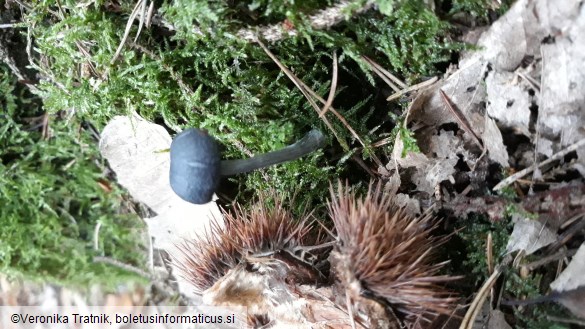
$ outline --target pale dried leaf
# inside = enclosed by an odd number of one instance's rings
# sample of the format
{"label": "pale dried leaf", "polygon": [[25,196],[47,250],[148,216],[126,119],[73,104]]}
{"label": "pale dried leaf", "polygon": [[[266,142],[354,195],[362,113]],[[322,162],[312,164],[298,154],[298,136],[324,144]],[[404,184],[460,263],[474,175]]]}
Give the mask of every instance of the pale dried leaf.
{"label": "pale dried leaf", "polygon": [[535,219],[530,219],[514,214],[513,217],[513,221],[515,222],[513,231],[509,238],[506,250],[509,253],[520,250],[524,250],[528,256],[543,247],[549,245],[557,240],[557,234],[553,232],[541,222]]}
{"label": "pale dried leaf", "polygon": [[[169,150],[171,142],[171,138],[167,131],[161,126],[147,121],[134,113],[132,116],[118,116],[113,118],[104,129],[101,135],[100,146],[101,153],[107,160],[116,174],[118,182],[127,189],[134,198],[144,203],[156,212],[158,216],[144,219],[148,226],[149,233],[153,241],[154,248],[164,250],[174,255],[179,255],[175,247],[185,239],[194,239],[204,234],[212,218],[222,219],[222,216],[215,202],[202,205],[194,205],[183,200],[172,191],[169,181],[170,155]],[[195,299],[190,287],[182,278],[177,278],[179,285],[179,290],[191,298]]]}
{"label": "pale dried leaf", "polygon": [[556,292],[560,293],[557,302],[561,304],[572,312],[576,316],[585,319],[585,275],[582,274],[585,272],[585,243],[583,243],[578,250],[567,267],[559,276],[556,280],[551,283],[551,288]]}
{"label": "pale dried leaf", "polygon": [[551,288],[555,291],[565,291],[572,290],[576,289],[580,287],[585,287],[585,243],[583,243],[578,250],[567,267],[559,276],[556,280],[551,283]]}
{"label": "pale dried leaf", "polygon": [[[557,24],[553,30],[554,42],[542,45],[543,66],[542,71],[542,90],[541,105],[539,109],[540,119],[546,134],[551,139],[560,136],[561,146],[569,145],[585,137],[585,132],[582,128],[585,117],[583,106],[585,102],[585,95],[582,91],[585,87],[585,36],[585,12],[582,7],[579,11],[577,2],[565,3],[566,8],[551,6],[546,10],[557,9],[551,13],[554,17],[563,15],[562,20],[553,22]],[[575,11],[567,11],[571,7]]]}
{"label": "pale dried leaf", "polygon": [[509,166],[508,161],[509,159],[507,150],[503,142],[503,138],[501,132],[497,126],[495,120],[489,117],[490,116],[485,116],[485,130],[483,136],[484,144],[489,153],[490,158],[494,161],[498,163],[505,168]]}
{"label": "pale dried leaf", "polygon": [[[400,187],[401,183],[400,176],[398,172],[398,170],[394,170],[390,177],[386,178],[386,185],[385,183],[384,190],[388,192],[386,193],[392,194],[396,194],[398,191]],[[390,163],[393,164],[393,162]]]}
{"label": "pale dried leaf", "polygon": [[421,208],[419,200],[416,199],[411,197],[407,194],[402,193],[398,193],[393,200],[393,201],[397,206],[401,208],[405,208],[406,213],[414,216],[415,215],[420,215],[421,213]]}
{"label": "pale dried leaf", "polygon": [[507,323],[505,319],[505,315],[502,311],[498,310],[491,310],[487,326],[487,329],[512,329],[512,327]]}
{"label": "pale dried leaf", "polygon": [[168,171],[170,167],[169,153],[164,151],[170,147],[171,138],[167,131],[160,125],[150,123],[135,114],[131,116],[115,116],[102,131],[99,146],[101,154],[107,159],[111,168],[116,173],[118,182],[127,189],[134,198],[145,204],[157,213],[164,213],[172,201],[174,195],[168,182]]}
{"label": "pale dried leaf", "polygon": [[553,154],[553,142],[545,138],[540,138],[537,143],[537,152],[550,158]]}
{"label": "pale dried leaf", "polygon": [[490,117],[496,118],[507,126],[511,126],[526,135],[530,135],[529,126],[531,112],[530,111],[531,102],[529,98],[528,87],[523,84],[515,82],[515,74],[508,72],[497,72],[488,75],[485,81],[489,100],[487,107],[487,112]]}
{"label": "pale dried leaf", "polygon": [[507,13],[494,22],[488,31],[481,36],[478,42],[478,46],[483,48],[481,55],[484,61],[492,63],[495,69],[499,71],[511,71],[518,67],[525,55],[536,55],[538,44],[541,39],[536,36],[535,19],[534,14],[525,8],[533,1],[527,0],[520,0],[515,3]]}
{"label": "pale dried leaf", "polygon": [[585,319],[585,285],[575,289],[562,292],[557,299],[557,302],[561,304],[572,312],[576,316]]}

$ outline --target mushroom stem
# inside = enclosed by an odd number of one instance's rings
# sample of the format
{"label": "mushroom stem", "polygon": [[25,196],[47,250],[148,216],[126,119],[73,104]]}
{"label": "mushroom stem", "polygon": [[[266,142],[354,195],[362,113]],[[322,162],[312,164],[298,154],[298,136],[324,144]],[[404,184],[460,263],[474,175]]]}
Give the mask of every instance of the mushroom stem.
{"label": "mushroom stem", "polygon": [[258,169],[297,159],[315,151],[325,145],[325,138],[321,131],[314,129],[309,132],[301,139],[295,143],[279,150],[257,155],[247,159],[229,160],[222,160],[220,164],[220,175],[225,176],[249,172]]}

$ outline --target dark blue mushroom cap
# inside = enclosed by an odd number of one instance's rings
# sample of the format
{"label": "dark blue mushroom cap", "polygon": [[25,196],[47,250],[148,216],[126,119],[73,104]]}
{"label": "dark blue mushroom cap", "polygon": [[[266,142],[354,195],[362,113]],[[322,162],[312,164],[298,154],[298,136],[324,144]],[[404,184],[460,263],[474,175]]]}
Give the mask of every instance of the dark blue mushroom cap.
{"label": "dark blue mushroom cap", "polygon": [[202,204],[210,202],[220,179],[220,154],[218,146],[215,140],[204,131],[192,128],[184,131],[177,135],[172,142],[170,150],[170,184],[174,192],[184,200],[196,204]]}

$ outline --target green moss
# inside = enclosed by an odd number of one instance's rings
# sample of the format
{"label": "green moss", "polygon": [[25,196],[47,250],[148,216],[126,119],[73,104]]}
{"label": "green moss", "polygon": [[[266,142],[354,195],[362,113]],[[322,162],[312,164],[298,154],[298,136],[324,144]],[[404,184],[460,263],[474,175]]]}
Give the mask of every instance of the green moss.
{"label": "green moss", "polygon": [[466,13],[477,19],[487,22],[491,11],[501,16],[505,11],[507,11],[514,1],[512,0],[505,0],[497,3],[492,0],[452,0],[451,3],[452,7],[451,10],[451,14],[455,14],[461,12]]}
{"label": "green moss", "polygon": [[[15,82],[1,66],[0,99],[3,106],[3,122],[0,132],[0,219],[2,226],[0,233],[0,271],[13,276],[22,276],[35,280],[47,280],[68,285],[86,286],[93,282],[113,289],[119,283],[139,278],[110,266],[91,262],[94,255],[104,255],[141,268],[145,260],[140,240],[145,229],[141,220],[134,215],[119,213],[124,195],[117,187],[107,194],[97,183],[105,178],[101,169],[94,163],[101,162],[95,144],[84,134],[79,134],[79,124],[58,120],[49,122],[51,137],[43,140],[39,129],[24,119],[43,113],[35,99],[21,88],[15,88]],[[99,250],[93,251],[93,234],[98,221],[102,224],[99,239]]]}
{"label": "green moss", "polygon": [[386,57],[392,71],[406,77],[408,81],[414,82],[419,76],[428,76],[438,73],[436,65],[440,63],[446,63],[450,60],[450,56],[453,51],[461,50],[463,46],[450,40],[448,36],[449,24],[441,20],[420,1],[408,1],[400,5],[383,20],[376,17],[361,16],[359,20],[363,23],[356,25],[358,38],[363,38],[364,45],[373,45],[380,55]]}
{"label": "green moss", "polygon": [[506,220],[495,223],[493,223],[483,216],[474,215],[468,218],[468,224],[458,234],[467,244],[465,254],[466,259],[463,263],[464,273],[469,273],[472,275],[466,275],[467,278],[473,278],[473,286],[479,286],[488,278],[489,274],[487,269],[486,246],[488,234],[492,234],[494,265],[499,264],[502,260],[504,256],[508,239],[513,227],[512,223]]}

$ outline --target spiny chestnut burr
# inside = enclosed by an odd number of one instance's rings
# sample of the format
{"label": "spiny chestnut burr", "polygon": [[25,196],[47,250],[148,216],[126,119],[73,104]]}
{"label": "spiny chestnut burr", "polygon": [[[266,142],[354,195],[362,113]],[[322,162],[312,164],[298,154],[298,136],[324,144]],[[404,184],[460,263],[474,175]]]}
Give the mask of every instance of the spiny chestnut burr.
{"label": "spiny chestnut burr", "polygon": [[219,148],[215,139],[202,130],[191,128],[182,132],[175,137],[171,144],[170,151],[170,185],[174,192],[184,200],[196,204],[204,204],[211,200],[219,182],[220,177],[249,172],[253,170],[294,160],[304,156],[324,146],[325,138],[319,130],[312,130],[301,139],[295,143],[279,150],[255,156],[247,159],[231,160],[221,160]]}
{"label": "spiny chestnut burr", "polygon": [[320,315],[339,312],[331,302],[317,301],[309,302],[307,298],[300,298],[303,292],[328,282],[328,273],[327,252],[316,253],[330,247],[331,243],[327,244],[327,236],[314,227],[314,221],[311,214],[306,214],[297,219],[282,207],[282,200],[276,199],[271,207],[266,199],[262,199],[248,210],[236,207],[233,213],[224,212],[224,226],[216,222],[208,233],[198,239],[185,241],[179,248],[183,253],[176,256],[174,261],[185,279],[193,284],[195,291],[202,295],[204,304],[228,307],[243,306],[247,308],[250,324],[260,326],[270,324],[289,325],[295,328],[313,327],[306,318],[310,314],[317,321],[321,321]]}
{"label": "spiny chestnut burr", "polygon": [[[349,311],[364,314],[370,319],[370,328],[394,328],[397,320],[399,326],[414,327],[431,320],[440,314],[452,314],[457,299],[441,285],[457,278],[437,274],[445,263],[433,263],[435,249],[446,241],[445,237],[432,237],[431,232],[438,224],[430,214],[419,217],[408,215],[403,208],[397,207],[393,201],[393,195],[383,193],[381,184],[371,185],[366,196],[361,198],[339,183],[337,194],[331,189],[332,200],[329,204],[329,212],[336,228],[338,243],[330,254],[331,271],[335,276],[335,288],[346,296]],[[380,321],[384,314],[388,322]]]}
{"label": "spiny chestnut burr", "polygon": [[[299,265],[311,265],[317,261],[311,258],[312,254],[308,253],[303,254],[305,247],[319,245],[325,242],[326,236],[314,231],[311,214],[305,214],[298,220],[289,212],[282,207],[282,200],[276,199],[273,206],[268,206],[265,198],[261,197],[259,201],[246,210],[237,204],[232,213],[223,210],[223,226],[215,220],[212,221],[210,230],[198,239],[185,241],[179,248],[183,253],[184,259],[179,265],[183,274],[193,285],[199,294],[208,289],[229,271],[238,265],[250,261],[255,261],[261,258],[291,258],[299,261]],[[318,273],[314,272],[312,281],[316,282],[319,278]]]}
{"label": "spiny chestnut burr", "polygon": [[225,213],[224,225],[215,224],[207,235],[198,240],[186,241],[181,247],[183,254],[174,259],[183,275],[203,297],[203,303],[220,306],[246,306],[250,315],[249,322],[258,327],[269,325],[280,328],[422,328],[438,314],[450,314],[454,308],[456,300],[443,284],[456,278],[437,274],[445,263],[433,263],[433,251],[447,239],[430,235],[438,223],[429,215],[419,217],[408,215],[403,209],[393,205],[393,195],[384,194],[380,185],[371,188],[365,198],[359,198],[340,183],[337,193],[331,190],[332,200],[327,204],[335,228],[325,229],[331,237],[336,232],[337,238],[332,240],[321,234],[310,215],[304,215],[298,220],[282,207],[282,200],[278,198],[272,207],[264,199],[247,210],[237,207],[233,213]]}

